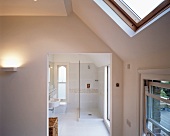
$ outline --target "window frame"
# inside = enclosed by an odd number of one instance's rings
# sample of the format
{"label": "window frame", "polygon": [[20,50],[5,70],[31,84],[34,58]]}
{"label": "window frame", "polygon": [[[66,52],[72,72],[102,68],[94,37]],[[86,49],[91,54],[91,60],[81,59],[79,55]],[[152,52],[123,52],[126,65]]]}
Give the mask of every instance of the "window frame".
{"label": "window frame", "polygon": [[[136,32],[138,30],[148,23],[152,21],[152,20],[158,16],[170,7],[170,0],[166,0],[163,2],[149,14],[143,19],[137,23],[131,18],[133,17],[131,17],[114,1],[116,0],[102,0],[115,12],[116,12],[121,19],[134,31]],[[124,6],[127,10],[128,8],[124,5]],[[123,5],[123,3],[121,4]]]}
{"label": "window frame", "polygon": [[[58,90],[59,86],[59,85],[64,84],[66,86],[65,90],[65,94],[66,98],[61,100],[65,101],[67,98],[67,66],[65,65],[57,65],[57,96],[59,97],[59,88]],[[60,74],[59,75],[60,70],[59,72],[60,67],[65,67],[66,71],[65,71],[66,73],[65,77],[66,75],[66,81],[59,81],[59,78]],[[59,99],[60,99],[61,98],[59,98]]]}
{"label": "window frame", "polygon": [[65,102],[69,102],[69,96],[68,98],[69,94],[69,63],[58,63],[54,62],[54,85],[57,90],[57,98],[58,96],[58,66],[65,66],[66,68],[66,99],[63,99],[60,101]]}
{"label": "window frame", "polygon": [[161,97],[154,94],[150,93],[152,89],[153,86],[158,87],[170,89],[170,84],[156,83],[158,82],[149,81],[148,85],[146,87],[145,85],[144,96],[144,113],[143,118],[144,130],[145,134],[151,134],[151,136],[154,136],[154,133],[147,128],[147,120],[154,124],[154,125],[158,127],[165,132],[170,134],[170,130],[169,130],[163,126],[159,123],[155,121],[155,120],[151,118],[147,118],[147,112],[148,114],[147,108],[148,104],[147,106],[148,99],[147,101],[147,97],[149,97],[156,100],[164,102],[170,104],[170,100],[161,98]]}
{"label": "window frame", "polygon": [[137,135],[144,136],[146,136],[146,132],[143,130],[145,130],[144,119],[145,110],[144,106],[145,106],[144,100],[145,96],[144,94],[145,88],[144,81],[147,80],[153,80],[166,81],[170,81],[170,68],[166,68],[162,69],[138,69],[139,83],[139,108],[136,109],[138,110],[137,117],[137,122],[139,125],[137,133]]}

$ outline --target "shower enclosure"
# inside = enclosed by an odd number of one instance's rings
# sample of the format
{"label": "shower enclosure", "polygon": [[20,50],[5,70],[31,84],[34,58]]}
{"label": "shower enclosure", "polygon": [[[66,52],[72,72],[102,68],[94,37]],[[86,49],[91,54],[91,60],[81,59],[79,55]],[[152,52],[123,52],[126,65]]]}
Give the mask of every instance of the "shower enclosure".
{"label": "shower enclosure", "polygon": [[99,99],[98,82],[98,69],[95,65],[94,63],[81,63],[81,61],[79,61],[79,119],[97,119],[102,118],[101,114],[99,111]]}

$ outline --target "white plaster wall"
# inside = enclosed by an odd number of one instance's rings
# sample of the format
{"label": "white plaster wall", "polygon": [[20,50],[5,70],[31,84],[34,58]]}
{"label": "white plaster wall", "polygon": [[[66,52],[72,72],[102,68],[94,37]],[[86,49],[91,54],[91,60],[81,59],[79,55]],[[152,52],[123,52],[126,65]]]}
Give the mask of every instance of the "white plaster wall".
{"label": "white plaster wall", "polygon": [[[165,57],[160,57],[162,56],[161,53],[156,55],[158,56],[156,57],[148,57],[148,59],[141,59],[137,61],[133,61],[125,62],[124,65],[124,106],[124,118],[123,122],[124,130],[124,136],[138,136],[139,134],[139,92],[140,86],[139,79],[140,79],[139,75],[137,71],[139,69],[148,69],[165,68],[169,68],[170,66],[170,61],[169,63],[170,55],[170,54]],[[131,122],[131,126],[130,128],[127,124],[127,119]],[[130,64],[130,69],[127,69],[127,64]],[[168,77],[168,75],[165,76]],[[168,42],[167,45],[169,44]]]}
{"label": "white plaster wall", "polygon": [[[2,124],[2,92],[1,94],[2,90],[1,84],[2,80],[1,82],[2,78],[2,75],[0,71],[0,135],[2,135],[1,131],[2,132],[1,126]],[[2,35],[1,22],[1,16],[0,19],[0,44],[1,46],[2,39]],[[0,53],[1,55],[1,51],[0,49]]]}
{"label": "white plaster wall", "polygon": [[101,67],[97,69],[98,71],[98,89],[99,93],[97,94],[99,95],[98,98],[99,96],[98,103],[98,108],[101,116],[104,118],[104,67]]}
{"label": "white plaster wall", "polygon": [[2,18],[0,16],[0,44],[2,40],[2,29],[1,24]]}
{"label": "white plaster wall", "polygon": [[[2,88],[3,90],[2,95],[3,101],[1,105],[3,110],[2,119],[2,136],[46,136],[47,122],[46,118],[47,116],[46,109],[47,101],[46,103],[47,97],[47,53],[51,52],[52,53],[94,53],[101,52],[99,53],[113,52],[107,46],[78,19],[75,15],[72,15],[68,17],[2,17],[2,25],[3,33],[2,35],[3,41],[0,46],[1,50],[0,59],[3,60],[5,56],[14,55],[18,56],[23,65],[19,69],[18,67],[18,72],[8,74],[3,78],[2,83]],[[119,127],[119,130],[113,129],[118,132],[122,131],[121,121],[122,119],[120,112],[122,113],[122,99],[120,99],[115,103],[120,106],[120,110],[114,110],[113,120],[117,122],[120,121],[120,123],[114,123],[113,128],[114,128],[114,125]],[[121,70],[122,66],[121,61],[115,54],[113,62],[115,66],[113,68],[113,72],[115,77],[113,83],[117,80],[121,79],[122,75]],[[115,91],[121,94],[122,90]],[[113,103],[113,107],[115,106]]]}
{"label": "white plaster wall", "polygon": [[0,72],[0,135],[2,135],[2,127],[1,129],[2,125],[2,85],[1,84],[2,80],[2,76]]}
{"label": "white plaster wall", "polygon": [[[123,62],[114,54],[112,54],[112,66],[111,71],[112,77],[111,82],[112,84],[111,91],[112,89],[111,94],[112,98],[111,99],[111,109],[112,113],[111,116],[112,120],[111,125],[111,136],[122,136],[123,134],[123,126],[122,128],[123,120],[123,106],[120,105],[123,105],[123,73]],[[116,87],[116,83],[118,83],[121,85],[118,87]]]}
{"label": "white plaster wall", "polygon": [[[114,52],[120,56],[126,63],[132,63],[132,69],[127,71],[124,67],[124,78],[121,74],[119,79],[118,79],[121,69],[117,69],[120,66],[113,66],[114,77],[116,77],[113,82],[113,87],[115,87],[116,80],[124,80],[123,87],[121,84],[121,88],[113,88],[113,92],[114,96],[113,105],[116,100],[118,106],[112,106],[114,110],[113,112],[113,117],[115,125],[112,126],[117,126],[116,123],[120,126],[120,116],[124,115],[124,122],[123,120],[124,128],[124,136],[138,136],[138,129],[139,125],[138,120],[138,116],[137,118],[139,112],[138,107],[138,93],[139,87],[137,69],[140,68],[144,68],[148,67],[150,68],[169,67],[169,60],[170,45],[169,47],[170,39],[169,37],[170,33],[169,29],[170,23],[170,12],[165,15],[151,25],[146,29],[142,31],[138,34],[132,38],[128,36],[125,32],[121,30],[117,24],[108,16],[91,0],[79,1],[81,0],[73,0],[73,10],[88,26],[90,28],[108,45],[112,48]],[[123,130],[119,127],[113,127],[113,135],[118,136],[123,136],[122,132]],[[128,118],[131,123],[131,128],[125,123]],[[124,105],[122,110],[119,105],[122,100],[123,100]],[[124,95],[124,99],[118,101],[119,96]],[[114,67],[119,71],[119,73],[115,73]],[[119,90],[124,89],[124,94]],[[145,61],[140,59],[145,58]],[[106,23],[108,25],[102,25]],[[117,113],[114,113],[117,109]],[[119,134],[116,132],[120,132]]]}

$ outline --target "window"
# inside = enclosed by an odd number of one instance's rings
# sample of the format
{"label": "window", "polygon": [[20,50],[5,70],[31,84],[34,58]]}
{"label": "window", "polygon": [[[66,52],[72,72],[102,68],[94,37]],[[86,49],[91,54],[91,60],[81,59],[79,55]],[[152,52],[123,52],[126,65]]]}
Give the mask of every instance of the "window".
{"label": "window", "polygon": [[164,15],[169,12],[170,2],[170,0],[94,0],[94,1],[98,6],[102,8],[102,10],[106,12],[107,15],[111,17],[111,19],[115,21],[130,37],[132,37],[150,25],[158,19]]}
{"label": "window", "polygon": [[132,12],[135,16],[139,18],[139,20],[141,20],[145,17],[151,12],[165,0],[134,0],[136,1],[132,0],[120,0],[120,2],[126,6],[128,10]]}
{"label": "window", "polygon": [[116,11],[115,8],[119,10],[117,13],[134,31],[138,30],[141,26],[151,20],[159,14],[168,8],[170,4],[170,0],[104,0],[108,6],[109,6],[115,11]]}
{"label": "window", "polygon": [[145,80],[145,100],[144,112],[145,110],[144,119],[145,133],[148,134],[149,134],[152,136],[170,136],[170,86],[169,81],[151,81]]}
{"label": "window", "polygon": [[66,98],[66,93],[67,87],[66,89],[67,85],[66,80],[67,82],[66,78],[67,80],[66,73],[66,66],[58,66],[58,75],[57,73],[58,77],[58,99],[60,99],[65,100]]}

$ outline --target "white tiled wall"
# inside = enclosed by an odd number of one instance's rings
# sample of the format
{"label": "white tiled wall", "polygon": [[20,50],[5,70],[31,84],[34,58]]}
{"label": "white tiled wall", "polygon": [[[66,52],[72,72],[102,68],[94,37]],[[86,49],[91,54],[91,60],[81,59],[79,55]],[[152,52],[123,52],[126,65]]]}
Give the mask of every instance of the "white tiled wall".
{"label": "white tiled wall", "polygon": [[[79,101],[79,96],[78,92],[79,84],[79,64],[77,63],[70,63],[69,66],[69,100],[67,105],[67,109],[77,109],[79,104],[78,105]],[[76,92],[78,93],[73,93]],[[74,91],[75,90],[77,91]]]}
{"label": "white tiled wall", "polygon": [[98,96],[98,108],[100,113],[103,118],[104,116],[104,67],[99,67],[101,68],[98,68],[97,72],[98,70],[98,93],[99,91]]}
{"label": "white tiled wall", "polygon": [[[98,90],[99,83],[98,80],[98,73],[99,73],[97,68],[94,64],[90,63],[84,63],[80,65],[80,85],[81,91],[80,100],[81,108],[86,109],[98,108],[100,104],[99,103],[99,95],[100,97]],[[79,64],[77,63],[71,63],[69,69],[69,100],[68,107],[69,109],[78,108],[79,96],[78,91],[79,93]],[[87,84],[90,84],[90,88],[87,88]]]}
{"label": "white tiled wall", "polygon": [[[98,83],[94,80],[97,80],[98,76],[97,78],[97,69],[95,65],[91,63],[90,64],[84,63],[80,65],[80,85],[81,89],[87,89],[87,84],[91,83],[90,84],[90,88],[93,89],[98,89]],[[89,68],[91,69],[88,69]]]}

